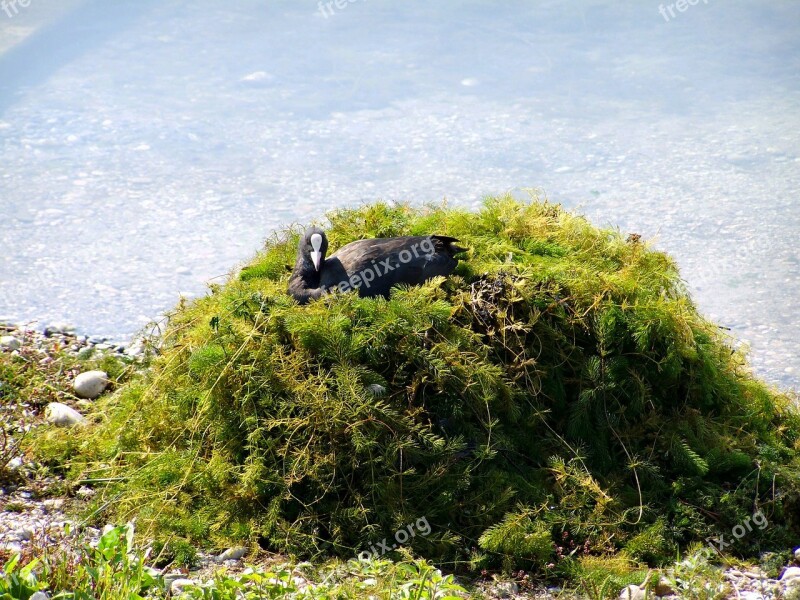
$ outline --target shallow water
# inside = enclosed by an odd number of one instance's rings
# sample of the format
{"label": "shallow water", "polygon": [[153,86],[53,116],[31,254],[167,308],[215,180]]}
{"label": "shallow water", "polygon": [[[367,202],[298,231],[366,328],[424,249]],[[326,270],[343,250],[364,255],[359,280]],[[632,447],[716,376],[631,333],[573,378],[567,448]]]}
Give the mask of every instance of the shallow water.
{"label": "shallow water", "polygon": [[751,344],[755,368],[770,381],[800,389],[800,207],[800,4],[789,1],[702,1],[667,21],[651,1],[530,2],[357,0],[323,17],[316,2],[131,0],[33,0],[11,18],[0,11],[0,311],[15,320],[68,321],[84,332],[125,338],[175,302],[179,293],[202,294],[206,282],[250,256],[270,232],[291,222],[308,222],[330,208],[375,200],[438,201],[476,207],[484,194],[531,188],[602,223],[639,233],[676,257],[701,309]]}

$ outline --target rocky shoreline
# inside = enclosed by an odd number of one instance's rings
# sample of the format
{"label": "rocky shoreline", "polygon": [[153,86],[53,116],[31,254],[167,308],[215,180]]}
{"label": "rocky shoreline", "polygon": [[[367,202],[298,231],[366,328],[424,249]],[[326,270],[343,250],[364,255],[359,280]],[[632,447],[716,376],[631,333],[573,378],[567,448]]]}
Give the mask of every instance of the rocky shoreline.
{"label": "rocky shoreline", "polygon": [[[81,426],[85,419],[84,414],[94,400],[120,383],[120,378],[98,369],[86,369],[87,361],[108,362],[133,371],[144,366],[151,347],[141,339],[128,345],[115,344],[102,337],[76,335],[70,326],[54,325],[41,331],[0,323],[0,354],[20,358],[41,377],[42,396],[19,402],[5,402],[7,382],[0,379],[0,408],[3,414],[3,444],[0,448],[0,533],[0,565],[16,553],[31,557],[59,546],[69,547],[79,541],[95,545],[104,531],[76,517],[97,492],[87,484],[71,488],[19,450],[19,443],[33,428],[48,424],[61,427]],[[732,566],[718,571],[720,584],[728,591],[726,597],[747,600],[800,600],[800,548],[796,548],[791,560],[775,578],[757,567]],[[241,573],[252,561],[247,548],[237,547],[214,552],[198,548],[192,569],[168,567],[156,570],[175,595],[189,583],[198,584],[211,580],[216,570],[223,568],[230,574]],[[520,573],[510,579],[493,578],[473,583],[475,590],[489,598],[560,599],[579,597],[570,592],[532,582],[526,574]],[[647,597],[643,588],[632,584],[622,591],[620,599],[643,600]],[[661,588],[662,598],[682,598],[681,594],[668,586]],[[286,558],[261,556],[257,560],[265,564]],[[294,576],[300,586],[310,584],[299,571]]]}

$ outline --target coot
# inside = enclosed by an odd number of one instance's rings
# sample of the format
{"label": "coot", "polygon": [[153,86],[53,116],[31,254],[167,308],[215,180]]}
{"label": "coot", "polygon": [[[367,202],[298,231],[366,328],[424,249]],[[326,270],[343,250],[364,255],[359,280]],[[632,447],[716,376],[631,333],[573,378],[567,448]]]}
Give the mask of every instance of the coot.
{"label": "coot", "polygon": [[435,235],[369,239],[359,240],[346,245],[326,259],[328,241],[324,231],[316,226],[306,230],[299,243],[297,260],[289,282],[288,291],[301,305],[336,290],[344,292],[357,289],[361,297],[388,296],[392,286],[399,283],[417,285],[434,276],[447,276],[453,271],[458,262],[453,255],[466,250],[456,245],[457,238]]}

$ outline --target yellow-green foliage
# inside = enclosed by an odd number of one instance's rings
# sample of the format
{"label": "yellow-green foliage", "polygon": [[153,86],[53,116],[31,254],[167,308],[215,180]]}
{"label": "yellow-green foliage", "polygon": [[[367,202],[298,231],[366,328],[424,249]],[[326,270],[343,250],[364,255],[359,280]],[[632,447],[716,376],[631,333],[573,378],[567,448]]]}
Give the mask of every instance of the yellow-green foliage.
{"label": "yellow-green foliage", "polygon": [[332,250],[361,237],[437,233],[456,237],[469,249],[453,276],[394,292],[389,300],[335,294],[300,307],[286,293],[288,266],[294,263],[298,231],[275,236],[240,274],[196,301],[181,303],[173,312],[151,371],[98,407],[94,426],[66,440],[56,431],[38,443],[51,460],[68,460],[74,475],[122,479],[98,493],[97,506],[123,520],[138,515],[140,525],[165,536],[225,543],[238,539],[305,556],[328,552],[350,557],[424,518],[431,533],[412,535],[406,544],[429,558],[541,565],[565,555],[601,553],[628,544],[631,556],[660,563],[679,545],[730,529],[760,505],[770,517],[770,528],[755,530],[734,546],[743,554],[783,543],[798,533],[798,416],[790,401],[752,378],[741,353],[733,352],[718,328],[699,316],[670,257],[544,202],[521,203],[505,197],[489,199],[478,214],[439,206],[425,209],[379,204],[331,213],[326,228]]}

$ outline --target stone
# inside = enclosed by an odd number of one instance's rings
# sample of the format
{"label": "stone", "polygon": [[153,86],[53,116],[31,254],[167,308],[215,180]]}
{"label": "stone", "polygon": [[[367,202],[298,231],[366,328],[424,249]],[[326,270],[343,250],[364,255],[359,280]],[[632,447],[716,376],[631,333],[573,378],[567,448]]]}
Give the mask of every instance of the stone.
{"label": "stone", "polygon": [[124,350],[124,354],[131,357],[136,357],[144,354],[144,344],[140,341],[136,341],[126,348]]}
{"label": "stone", "polygon": [[8,461],[7,466],[11,471],[16,471],[20,469],[23,465],[23,460],[21,457],[17,456]]}
{"label": "stone", "polygon": [[[82,498],[90,498],[96,494],[95,490],[84,485],[79,488],[75,493],[78,496]],[[104,529],[105,530],[101,533],[105,533],[108,532]]]}
{"label": "stone", "polygon": [[800,564],[800,547],[799,547],[794,550],[794,558],[796,563]]}
{"label": "stone", "polygon": [[47,337],[58,334],[63,335],[73,335],[75,331],[75,327],[65,323],[57,322],[49,325],[45,327],[44,331],[44,335]]}
{"label": "stone", "polygon": [[74,390],[77,396],[88,399],[95,399],[101,395],[108,385],[108,376],[104,371],[95,370],[82,373],[76,377],[73,383]]}
{"label": "stone", "polygon": [[43,501],[43,505],[47,510],[56,511],[60,510],[64,504],[64,498],[50,498]]}
{"label": "stone", "polygon": [[519,590],[518,585],[514,582],[499,582],[494,588],[494,595],[500,598],[508,598],[517,594]]}
{"label": "stone", "polygon": [[217,557],[217,561],[221,562],[229,560],[239,560],[247,554],[247,548],[243,547],[233,547],[226,550]]}
{"label": "stone", "polygon": [[19,350],[22,345],[19,339],[11,335],[6,335],[1,337],[0,338],[0,348],[7,351],[12,351]]}
{"label": "stone", "polygon": [[192,585],[196,585],[195,580],[186,578],[180,578],[172,581],[170,587],[170,591],[172,595],[177,595],[183,592],[184,588]]}
{"label": "stone", "polygon": [[29,600],[49,600],[49,597],[46,592],[38,591],[31,596],[30,596]]}
{"label": "stone", "polygon": [[800,567],[796,567],[788,567],[781,576],[780,580],[785,583],[787,583],[790,581],[796,581],[800,584]]}
{"label": "stone", "polygon": [[653,593],[657,596],[669,596],[674,595],[674,591],[669,584],[662,580],[655,584],[653,589]]}
{"label": "stone", "polygon": [[619,597],[619,600],[646,600],[646,592],[637,585],[631,584],[622,590]]}
{"label": "stone", "polygon": [[64,404],[56,402],[52,402],[45,408],[45,417],[48,422],[57,426],[64,427],[68,427],[85,423],[85,417],[75,410]]}

